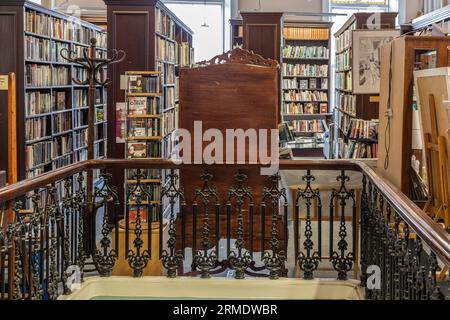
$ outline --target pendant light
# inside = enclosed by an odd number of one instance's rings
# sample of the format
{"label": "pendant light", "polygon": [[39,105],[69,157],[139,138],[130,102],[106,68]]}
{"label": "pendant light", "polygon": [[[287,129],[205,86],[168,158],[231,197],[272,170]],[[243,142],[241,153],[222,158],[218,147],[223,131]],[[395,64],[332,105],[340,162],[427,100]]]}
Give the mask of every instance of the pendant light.
{"label": "pendant light", "polygon": [[204,10],[203,25],[202,23],[201,27],[208,28],[209,28],[209,26],[206,21],[206,0],[204,0]]}

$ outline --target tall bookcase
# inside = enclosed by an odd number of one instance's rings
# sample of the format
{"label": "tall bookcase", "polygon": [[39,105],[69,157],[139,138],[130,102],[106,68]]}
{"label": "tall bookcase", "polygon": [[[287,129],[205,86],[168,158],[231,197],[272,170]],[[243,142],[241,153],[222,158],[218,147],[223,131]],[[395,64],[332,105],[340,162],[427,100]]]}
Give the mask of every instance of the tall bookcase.
{"label": "tall bookcase", "polygon": [[[377,120],[379,116],[379,93],[369,94],[358,94],[354,92],[353,84],[356,77],[354,74],[358,70],[353,70],[353,60],[354,46],[353,41],[354,31],[369,29],[368,22],[372,21],[371,17],[374,13],[354,13],[349,19],[335,35],[336,43],[336,60],[335,97],[334,120],[335,128],[333,146],[333,154],[334,158],[377,158],[378,148],[377,132],[378,128]],[[395,20],[398,13],[380,13],[379,19],[380,23],[378,28],[374,32],[382,32],[389,29],[395,29]],[[363,132],[367,134],[360,134]]]}
{"label": "tall bookcase", "polygon": [[[154,71],[130,71],[126,73],[127,83],[126,97],[127,101],[126,138],[126,152],[125,157],[128,159],[149,159],[153,160],[162,158],[162,134],[163,130],[161,106],[162,104],[162,84],[160,80],[161,73]],[[137,177],[137,170],[127,170],[125,174],[126,185],[128,190],[132,189],[138,182],[146,189],[145,198],[140,199],[139,205],[136,205],[136,199],[128,199],[126,210],[128,218],[133,223],[136,219],[138,210],[142,221],[150,222],[158,220],[157,211],[159,204],[161,188],[161,170],[141,170],[141,176]]]}
{"label": "tall bookcase", "polygon": [[[152,0],[103,0],[107,6],[108,36],[108,47],[124,50],[127,55],[123,63],[111,66],[108,70],[112,83],[108,92],[108,118],[117,121],[110,121],[108,128],[108,158],[123,158],[125,153],[125,144],[116,140],[116,134],[120,129],[116,131],[116,127],[120,122],[116,117],[116,104],[126,101],[125,92],[120,87],[120,77],[130,70],[148,70],[160,72],[160,77],[162,85],[161,94],[161,115],[163,124],[162,141],[162,158],[169,157],[172,148],[170,135],[178,125],[178,79],[179,69],[184,66],[188,66],[194,63],[193,40],[193,31],[187,26],[160,1]],[[119,172],[113,172],[113,182],[117,185],[123,185],[123,175]],[[120,199],[124,197],[123,190],[119,189]]]}
{"label": "tall bookcase", "polygon": [[282,104],[281,108],[282,120],[292,128],[297,141],[288,144],[293,150],[294,156],[323,157],[324,134],[328,127],[331,117],[329,100],[330,96],[330,30],[333,23],[291,22],[285,21],[283,28],[282,53]]}
{"label": "tall bookcase", "polygon": [[[96,37],[98,42],[98,57],[106,55],[106,34],[96,26],[51,10],[27,1],[11,1],[0,1],[0,38],[2,42],[0,49],[0,74],[11,72],[16,73],[17,85],[17,124],[18,164],[18,176],[20,180],[41,174],[87,158],[87,142],[88,86],[76,85],[72,80],[73,76],[79,79],[87,76],[84,70],[64,60],[60,55],[60,50],[64,48],[73,50],[81,55],[83,49],[89,47],[90,37]],[[99,86],[97,90],[95,136],[95,154],[98,159],[104,157],[106,150],[106,89]],[[7,153],[7,117],[0,117],[0,143],[2,155]],[[1,113],[6,114],[7,98],[4,92],[0,92]],[[0,167],[7,168],[7,157],[0,157]]]}

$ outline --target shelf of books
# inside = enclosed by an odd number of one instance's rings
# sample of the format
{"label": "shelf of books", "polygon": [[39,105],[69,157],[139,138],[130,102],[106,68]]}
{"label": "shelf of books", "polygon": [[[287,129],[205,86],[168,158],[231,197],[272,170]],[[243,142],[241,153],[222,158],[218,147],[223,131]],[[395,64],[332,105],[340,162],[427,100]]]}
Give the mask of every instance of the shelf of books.
{"label": "shelf of books", "polygon": [[243,40],[244,36],[243,29],[243,21],[240,19],[230,19],[231,43],[233,49],[237,47],[242,47],[243,45]]}
{"label": "shelf of books", "polygon": [[[372,14],[368,13],[356,13],[350,17],[347,21],[335,35],[335,83],[334,106],[334,122],[335,126],[334,137],[332,144],[334,158],[346,159],[376,159],[378,155],[378,125],[379,93],[369,94],[356,94],[354,91],[354,72],[359,72],[359,70],[353,70],[353,58],[354,50],[353,41],[354,31],[367,29],[367,19]],[[394,28],[396,13],[380,13],[380,29],[371,30],[375,32],[382,32],[386,29]]]}
{"label": "shelf of books", "polygon": [[295,155],[302,156],[302,149],[308,149],[309,157],[313,148],[313,155],[323,157],[324,134],[328,129],[328,124],[331,117],[329,102],[330,47],[330,23],[319,23],[285,22],[283,30],[282,63],[282,121],[288,124],[296,137],[295,141],[288,142],[288,146],[296,150]]}
{"label": "shelf of books", "polygon": [[[18,22],[19,37],[17,41],[23,41],[23,52],[12,48],[8,51],[12,58],[5,57],[3,66],[19,75],[24,73],[24,77],[18,76],[17,91],[19,92],[17,100],[18,118],[17,124],[18,132],[18,148],[25,152],[19,152],[18,161],[19,178],[23,179],[37,176],[46,172],[83,160],[87,159],[87,131],[88,105],[87,100],[88,86],[78,86],[71,80],[75,78],[82,79],[87,76],[84,70],[64,60],[60,54],[62,49],[74,50],[80,57],[84,48],[89,47],[90,39],[95,36],[98,46],[98,56],[106,55],[106,34],[102,29],[85,22],[45,8],[30,2],[25,1],[17,10],[23,10],[23,21]],[[106,90],[99,86],[97,90],[95,141],[96,155],[99,159],[105,155],[106,123],[105,115],[106,101]],[[17,64],[8,65],[8,61],[18,61]],[[0,36],[5,37],[4,32],[12,32],[3,29]]]}
{"label": "shelf of books", "polygon": [[[131,71],[126,73],[127,81],[127,88],[126,93],[127,105],[126,112],[127,116],[126,125],[126,153],[125,157],[128,159],[162,159],[162,133],[163,129],[162,124],[162,93],[161,72],[141,71]],[[136,199],[128,199],[127,213],[130,221],[135,221],[138,210],[140,214],[142,221],[158,221],[157,209],[159,206],[161,186],[161,170],[140,170],[139,174],[137,170],[126,170],[125,176],[126,186],[127,190],[132,190],[140,180],[140,186],[145,194],[145,198],[140,199],[138,206]]]}

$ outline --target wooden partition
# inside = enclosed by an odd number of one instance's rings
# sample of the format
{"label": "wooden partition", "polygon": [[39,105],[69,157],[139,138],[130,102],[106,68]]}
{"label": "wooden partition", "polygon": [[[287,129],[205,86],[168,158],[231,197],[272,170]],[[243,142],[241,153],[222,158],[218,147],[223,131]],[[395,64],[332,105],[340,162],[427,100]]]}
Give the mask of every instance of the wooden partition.
{"label": "wooden partition", "polygon": [[[195,121],[202,121],[203,132],[213,128],[220,130],[225,137],[226,129],[269,129],[277,129],[278,81],[278,63],[241,49],[236,49],[216,58],[198,67],[181,69],[180,78],[180,128],[189,130],[193,138]],[[226,236],[226,200],[228,196],[229,186],[235,185],[234,180],[237,171],[231,164],[230,167],[214,168],[208,169],[213,176],[210,185],[217,187],[221,204],[220,233],[222,237]],[[196,189],[202,187],[199,178],[204,173],[203,168],[181,169],[181,184],[184,188],[186,199],[193,199]],[[254,190],[262,190],[261,185],[269,186],[268,176],[260,176],[260,170],[254,167],[243,171],[249,178],[244,184]],[[255,252],[259,250],[260,229],[261,221],[258,207],[262,200],[261,194],[254,192],[253,201],[255,205],[253,223],[254,231],[253,248]],[[186,231],[186,246],[190,247],[192,243],[192,208],[187,208],[185,227]],[[246,243],[248,249],[248,236],[249,220],[247,211],[244,215],[244,223]],[[202,222],[196,219],[198,246],[201,238]],[[267,239],[269,239],[271,218],[266,220]],[[232,230],[236,231],[236,216],[232,214]],[[249,164],[248,157],[249,146],[247,141],[246,146],[247,155],[245,163]],[[211,218],[211,228],[215,231],[215,219]],[[284,239],[283,229],[280,224],[280,233]],[[203,142],[203,148],[210,143]],[[235,143],[234,151],[239,146]],[[224,140],[224,156],[226,146]],[[194,150],[194,142],[191,149]]]}

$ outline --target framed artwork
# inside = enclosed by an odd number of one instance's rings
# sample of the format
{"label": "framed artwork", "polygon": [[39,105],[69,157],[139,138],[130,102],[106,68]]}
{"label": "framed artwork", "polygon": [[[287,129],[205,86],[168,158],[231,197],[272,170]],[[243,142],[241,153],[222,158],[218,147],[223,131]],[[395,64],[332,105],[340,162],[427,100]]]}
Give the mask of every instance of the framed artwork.
{"label": "framed artwork", "polygon": [[400,30],[354,30],[353,35],[353,94],[379,94],[380,90],[380,86],[381,48],[382,46],[400,35]]}

